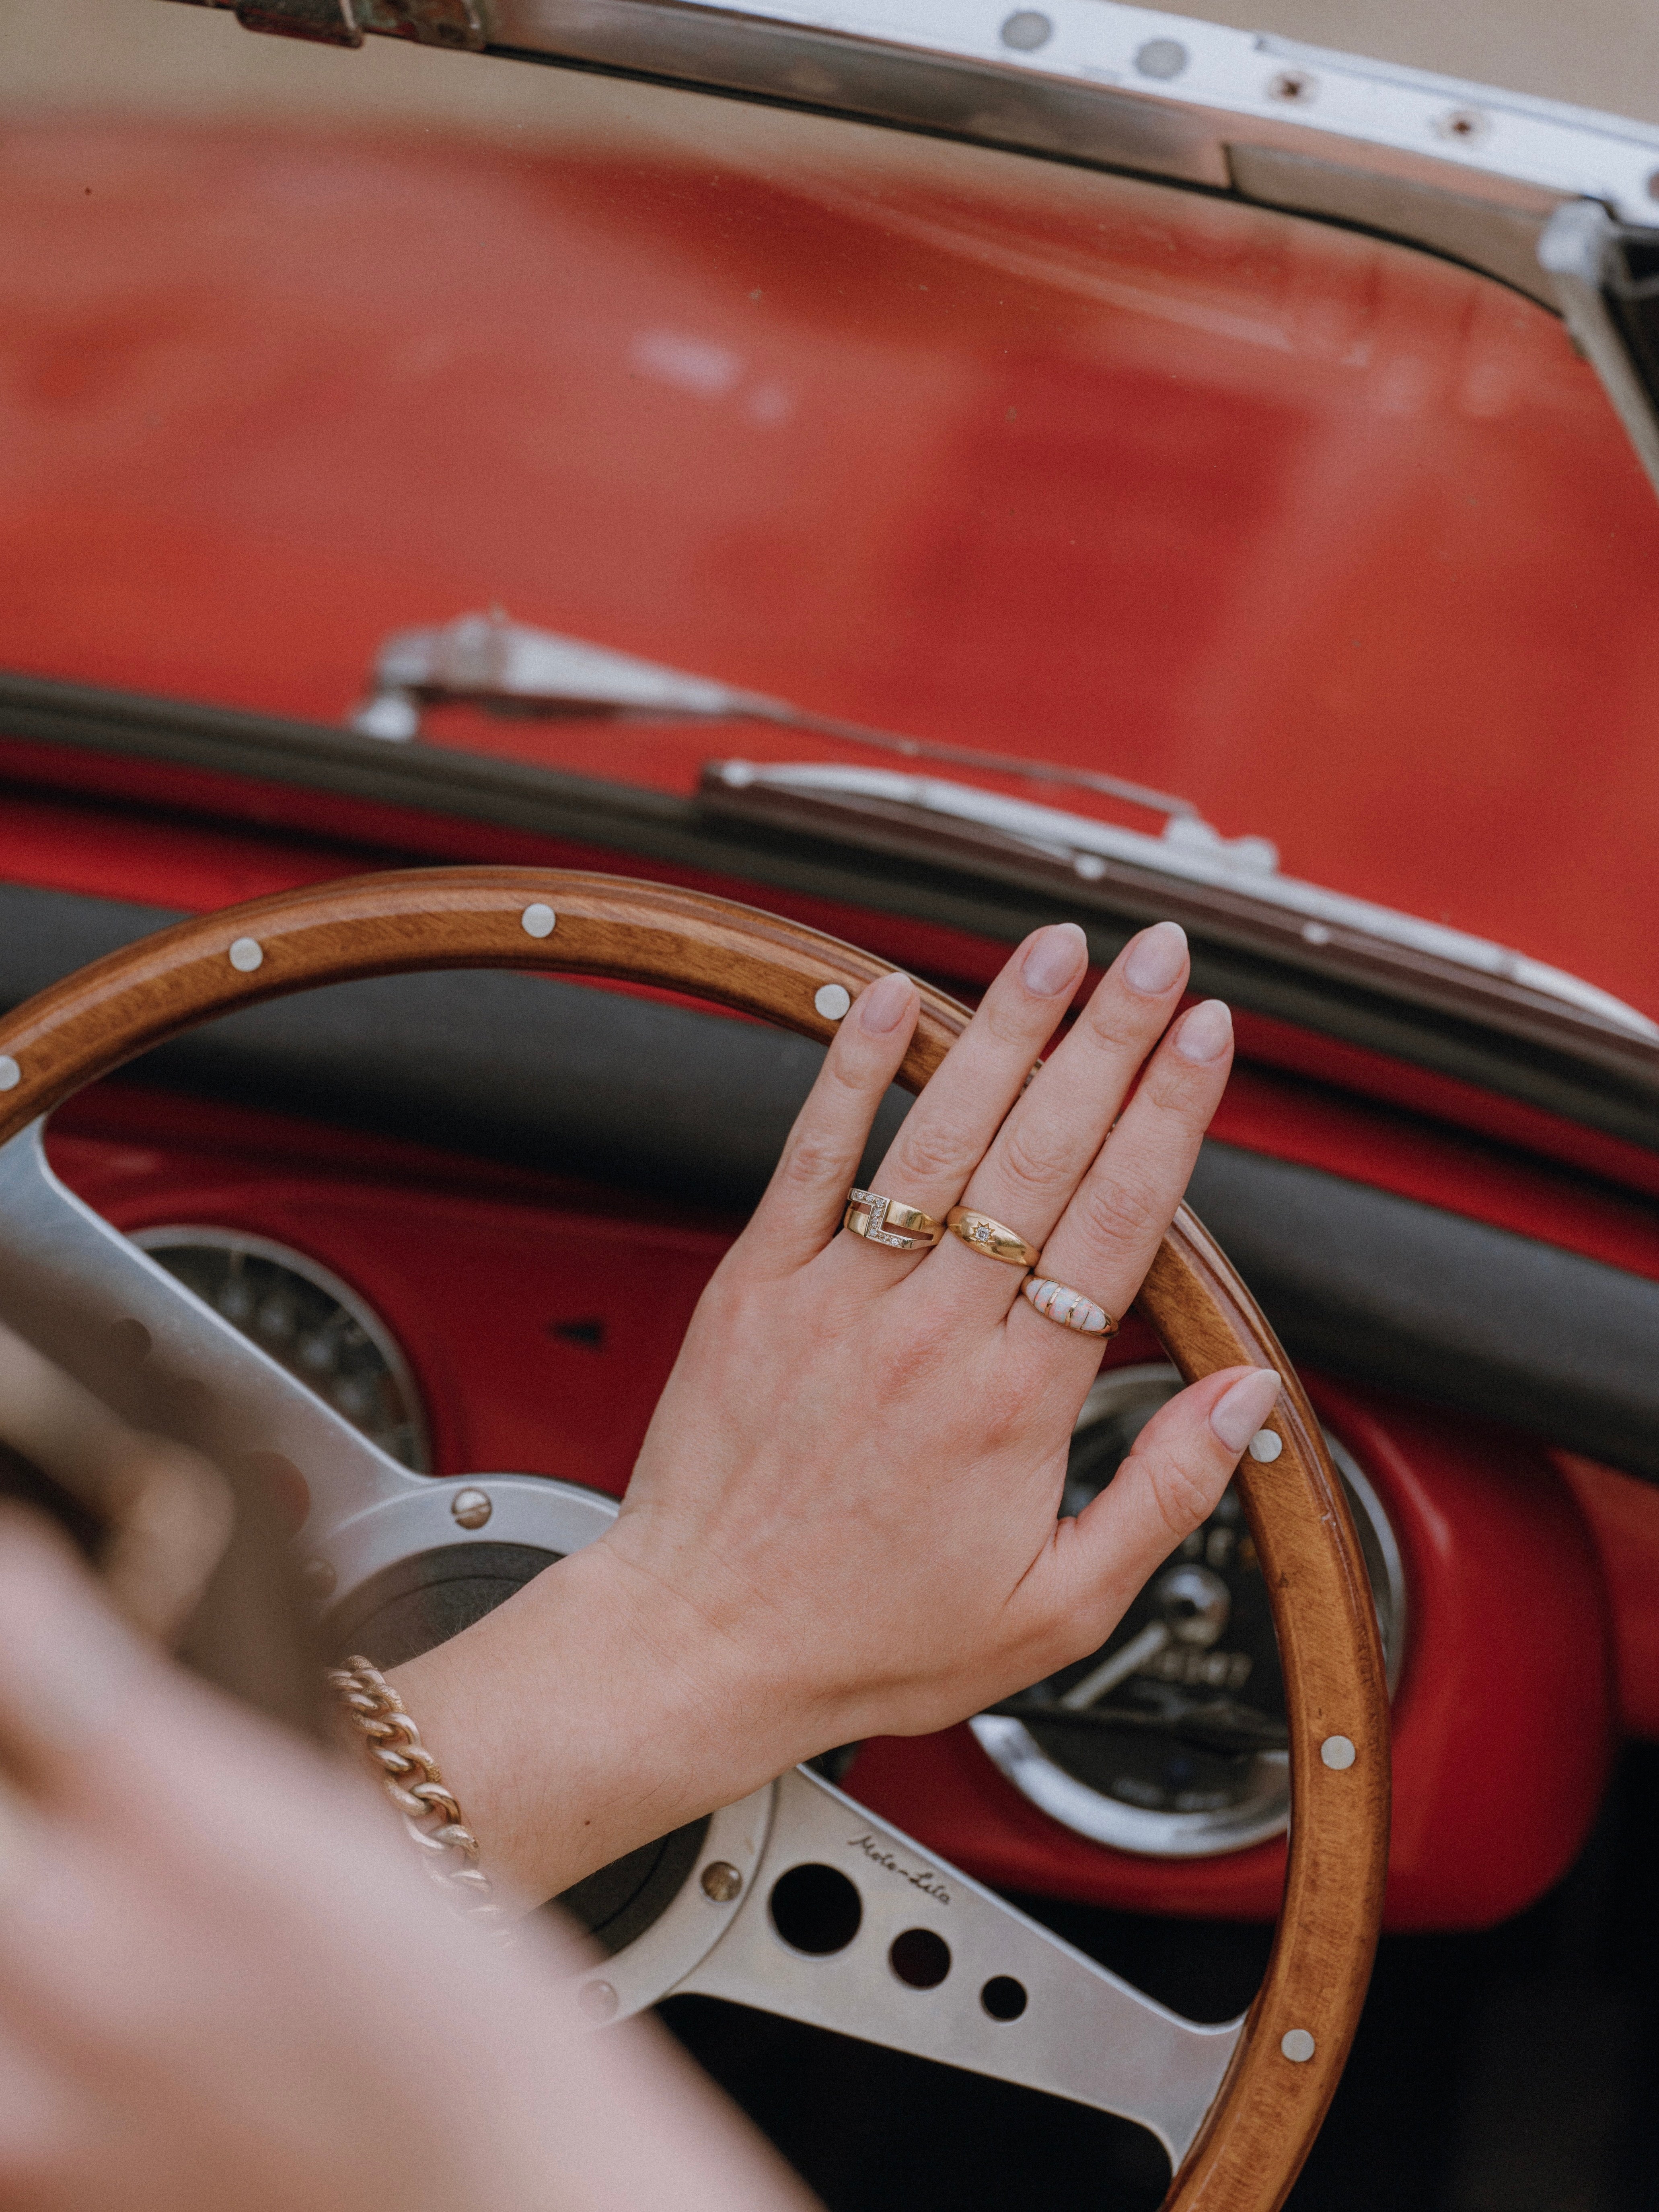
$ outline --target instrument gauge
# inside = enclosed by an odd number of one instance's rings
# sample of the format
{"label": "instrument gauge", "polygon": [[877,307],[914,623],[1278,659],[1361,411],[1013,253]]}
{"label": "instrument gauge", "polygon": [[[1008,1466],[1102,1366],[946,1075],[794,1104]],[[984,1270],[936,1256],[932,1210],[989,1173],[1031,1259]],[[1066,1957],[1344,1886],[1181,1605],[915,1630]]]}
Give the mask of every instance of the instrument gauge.
{"label": "instrument gauge", "polygon": [[[1122,1850],[1163,1856],[1208,1856],[1244,1848],[1285,1830],[1290,1807],[1287,1718],[1282,1673],[1264,1578],[1235,1487],[1231,1484],[1208,1520],[1185,1540],[1142,1591],[1103,1648],[971,1722],[980,1744],[1022,1794],[1071,1829]],[[1077,1515],[1110,1482],[1147,1420],[1182,1387],[1176,1370],[1162,1363],[1111,1370],[1098,1379],[1078,1418],[1060,1513]],[[1399,1673],[1405,1626],[1405,1586],[1398,1545],[1375,1492],[1349,1451],[1325,1432],[1354,1518],[1370,1583],[1392,1692]]]}
{"label": "instrument gauge", "polygon": [[196,1226],[161,1226],[133,1231],[133,1241],[234,1327],[303,1382],[387,1455],[416,1473],[431,1472],[427,1427],[417,1389],[405,1357],[388,1328],[356,1292],[313,1260],[282,1244],[235,1231]]}

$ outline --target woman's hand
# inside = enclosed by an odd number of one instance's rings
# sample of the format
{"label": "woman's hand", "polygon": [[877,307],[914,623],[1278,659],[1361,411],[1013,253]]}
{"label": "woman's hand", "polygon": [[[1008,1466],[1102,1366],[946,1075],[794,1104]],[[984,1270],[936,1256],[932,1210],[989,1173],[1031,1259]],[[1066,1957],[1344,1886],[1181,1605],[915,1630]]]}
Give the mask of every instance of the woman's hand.
{"label": "woman's hand", "polygon": [[[1056,1521],[1072,1427],[1099,1364],[1100,1343],[1042,1318],[1019,1294],[1021,1273],[947,1237],[932,1251],[906,1255],[836,1231],[875,1111],[902,1060],[920,1008],[915,987],[896,973],[868,988],[843,1021],[761,1206],[702,1298],[613,1528],[458,1638],[395,1676],[496,1870],[538,1895],[830,1746],[870,1734],[936,1730],[1097,1649],[1159,1561],[1209,1513],[1279,1387],[1272,1372],[1234,1369],[1195,1383],[1157,1414],[1115,1481],[1077,1520]],[[1042,1270],[1120,1316],[1132,1302],[1178,1202],[1231,1064],[1231,1017],[1213,1000],[1170,1023],[1188,975],[1184,933],[1164,922],[1132,941],[1034,1081],[1026,1081],[1085,972],[1085,939],[1072,924],[1039,930],[1017,951],[903,1124],[874,1188],[940,1219],[959,1201],[1008,1224],[1042,1253]]]}
{"label": "woman's hand", "polygon": [[810,2212],[807,2193],[647,2021],[595,2035],[578,2026],[570,2001],[572,1956],[548,1923],[524,1926],[513,1954],[492,1950],[444,1910],[384,1807],[312,1749],[238,1709],[164,1661],[122,1626],[45,1523],[0,1507],[0,2203],[15,2212]]}

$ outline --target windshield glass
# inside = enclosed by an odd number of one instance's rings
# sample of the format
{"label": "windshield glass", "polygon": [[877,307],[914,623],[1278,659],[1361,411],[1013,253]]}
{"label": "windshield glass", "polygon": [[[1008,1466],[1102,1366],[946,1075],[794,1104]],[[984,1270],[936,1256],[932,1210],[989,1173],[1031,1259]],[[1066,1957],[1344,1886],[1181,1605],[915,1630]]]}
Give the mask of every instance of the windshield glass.
{"label": "windshield glass", "polygon": [[[76,104],[14,82],[3,143],[0,665],[61,678],[343,723],[388,635],[492,611],[849,721],[1092,769],[1185,796],[1224,835],[1271,838],[1287,873],[1506,943],[1659,1012],[1644,895],[1659,803],[1650,755],[1659,699],[1659,508],[1595,379],[1554,318],[1525,296],[1406,248],[1200,193],[702,96],[376,41],[351,54],[252,37],[217,10],[13,0],[9,22],[110,45]],[[448,706],[428,714],[422,739],[690,793],[709,757],[868,761],[830,738],[746,723],[520,718]],[[1077,790],[1048,803],[1152,827],[1101,794]]]}

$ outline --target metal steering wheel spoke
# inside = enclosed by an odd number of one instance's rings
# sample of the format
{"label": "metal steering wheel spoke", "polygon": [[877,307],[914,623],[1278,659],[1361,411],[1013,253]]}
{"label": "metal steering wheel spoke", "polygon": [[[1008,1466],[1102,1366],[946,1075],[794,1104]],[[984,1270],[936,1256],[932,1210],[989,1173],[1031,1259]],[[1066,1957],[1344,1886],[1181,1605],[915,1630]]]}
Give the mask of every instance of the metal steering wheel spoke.
{"label": "metal steering wheel spoke", "polygon": [[1243,2020],[1211,2027],[1182,2019],[1093,1961],[805,1769],[780,1778],[767,1844],[742,1906],[718,1942],[673,1992],[720,1997],[1079,2102],[1140,2123],[1157,2136],[1178,2167],[1210,2110],[1243,2031]]}
{"label": "metal steering wheel spoke", "polygon": [[204,1425],[222,1452],[277,1454],[300,1471],[309,1492],[312,1522],[332,1526],[420,1486],[422,1480],[392,1460],[167,1271],[64,1187],[46,1159],[43,1121],[35,1121],[0,1147],[0,1320],[139,1427],[164,1429],[195,1441]]}

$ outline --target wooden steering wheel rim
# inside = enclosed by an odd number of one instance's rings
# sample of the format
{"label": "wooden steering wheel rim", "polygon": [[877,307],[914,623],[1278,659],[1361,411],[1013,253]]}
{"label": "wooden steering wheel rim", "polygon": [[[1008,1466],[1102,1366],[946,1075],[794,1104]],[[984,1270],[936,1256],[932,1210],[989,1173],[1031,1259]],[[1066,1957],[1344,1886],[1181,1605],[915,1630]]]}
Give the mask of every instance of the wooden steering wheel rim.
{"label": "wooden steering wheel rim", "polygon": [[[1231,2069],[1165,2201],[1165,2212],[1275,2212],[1296,2178],[1330,2102],[1358,2020],[1380,1926],[1390,1809],[1389,1711],[1383,1663],[1369,1583],[1341,1488],[1302,1387],[1251,1296],[1217,1245],[1182,1206],[1136,1302],[1188,1379],[1240,1362],[1278,1367],[1286,1384],[1271,1425],[1284,1449],[1273,1462],[1242,1462],[1237,1484],[1262,1565],[1282,1657],[1290,1733],[1293,1814],[1284,1904],[1267,1971]],[[393,973],[475,967],[567,971],[674,988],[828,1042],[836,1024],[814,1004],[825,985],[855,994],[890,963],[786,920],[706,895],[629,879],[554,871],[477,866],[384,873],[281,894],[180,923],[95,963],[28,1001],[0,1026],[0,1142],[112,1068],[189,1027],[239,1008],[312,987]],[[958,1002],[923,986],[921,1020],[899,1080],[919,1091],[969,1018]],[[1321,1746],[1346,1737],[1357,1754],[1346,1769],[1326,1765]]]}

